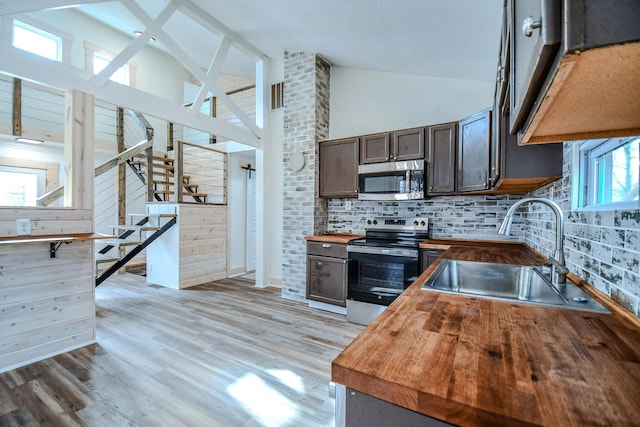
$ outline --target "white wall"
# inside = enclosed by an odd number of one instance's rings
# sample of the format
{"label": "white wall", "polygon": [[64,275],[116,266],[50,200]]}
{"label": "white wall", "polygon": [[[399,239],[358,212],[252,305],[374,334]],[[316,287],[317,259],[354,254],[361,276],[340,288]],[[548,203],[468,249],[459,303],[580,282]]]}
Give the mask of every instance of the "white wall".
{"label": "white wall", "polygon": [[340,67],[332,67],[331,74],[330,119],[330,135],[331,139],[426,125],[458,120],[492,105],[494,83],[441,78],[355,69]]}

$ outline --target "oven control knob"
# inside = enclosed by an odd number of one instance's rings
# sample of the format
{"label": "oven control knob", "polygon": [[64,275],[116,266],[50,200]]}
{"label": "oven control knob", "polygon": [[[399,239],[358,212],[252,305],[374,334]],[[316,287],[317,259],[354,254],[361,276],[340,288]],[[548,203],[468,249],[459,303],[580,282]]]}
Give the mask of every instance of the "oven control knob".
{"label": "oven control knob", "polygon": [[414,226],[418,226],[419,224],[420,223],[416,220],[415,222],[414,220]]}
{"label": "oven control knob", "polygon": [[371,220],[367,220],[367,224],[369,225],[373,222]]}
{"label": "oven control knob", "polygon": [[420,225],[423,226],[427,225],[426,224],[425,221],[421,221]]}
{"label": "oven control knob", "polygon": [[373,224],[376,225],[377,225],[378,221],[377,223],[377,220],[373,220]]}

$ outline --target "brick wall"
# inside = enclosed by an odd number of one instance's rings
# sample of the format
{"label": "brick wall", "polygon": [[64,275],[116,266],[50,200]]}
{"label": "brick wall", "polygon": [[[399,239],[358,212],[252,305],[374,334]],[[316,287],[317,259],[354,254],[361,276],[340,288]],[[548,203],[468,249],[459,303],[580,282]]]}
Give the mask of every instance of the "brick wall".
{"label": "brick wall", "polygon": [[[284,67],[284,129],[283,152],[284,171],[283,192],[283,272],[282,297],[304,301],[306,285],[306,245],[305,236],[326,233],[327,215],[327,205],[325,200],[318,198],[318,141],[327,139],[329,124],[330,65],[318,55],[296,52],[285,52]],[[292,171],[289,167],[289,160],[292,154],[297,152],[303,153],[306,159],[305,166],[299,171]]]}
{"label": "brick wall", "polygon": [[[571,211],[572,143],[565,143],[564,147],[563,178],[532,193],[532,196],[551,198],[559,204],[566,214],[564,245],[568,269],[595,286],[606,295],[618,302],[637,316],[640,316],[640,210],[612,211]],[[532,247],[547,255],[554,249],[554,222],[553,215],[549,209],[540,205],[528,205],[525,229],[525,241]]]}

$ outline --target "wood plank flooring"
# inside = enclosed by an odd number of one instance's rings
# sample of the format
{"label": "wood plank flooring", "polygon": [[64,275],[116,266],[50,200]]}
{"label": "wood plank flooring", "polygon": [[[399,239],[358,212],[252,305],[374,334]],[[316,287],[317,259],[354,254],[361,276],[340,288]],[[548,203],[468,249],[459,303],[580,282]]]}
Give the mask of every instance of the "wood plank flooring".
{"label": "wood plank flooring", "polygon": [[21,368],[0,374],[0,426],[334,426],[334,401],[327,396],[331,362],[364,328],[347,322],[343,316],[308,308],[307,304],[282,299],[278,288],[259,289],[243,279],[227,279],[184,290],[176,290],[147,284],[144,277],[128,274],[113,276],[96,289],[98,343]]}

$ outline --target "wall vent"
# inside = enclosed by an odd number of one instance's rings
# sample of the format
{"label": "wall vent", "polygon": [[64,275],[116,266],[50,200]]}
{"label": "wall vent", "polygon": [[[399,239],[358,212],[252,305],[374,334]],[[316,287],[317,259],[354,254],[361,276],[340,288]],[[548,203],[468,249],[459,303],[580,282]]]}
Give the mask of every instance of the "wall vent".
{"label": "wall vent", "polygon": [[271,109],[273,110],[278,109],[283,107],[283,96],[284,82],[279,82],[271,86]]}

